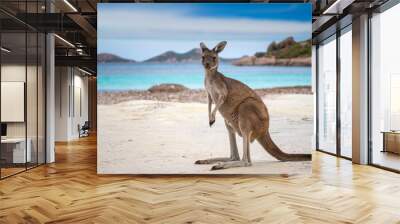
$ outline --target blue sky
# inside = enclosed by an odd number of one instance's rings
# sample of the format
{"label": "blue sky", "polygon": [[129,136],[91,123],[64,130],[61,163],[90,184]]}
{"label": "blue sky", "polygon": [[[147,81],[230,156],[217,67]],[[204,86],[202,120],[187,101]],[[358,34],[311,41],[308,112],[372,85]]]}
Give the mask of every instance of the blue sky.
{"label": "blue sky", "polygon": [[170,50],[182,53],[197,47],[202,40],[210,49],[220,41],[225,40],[229,43],[220,57],[231,58],[240,57],[244,55],[252,55],[258,51],[265,51],[269,43],[273,41],[279,41],[289,36],[293,36],[297,40],[303,40],[311,37],[311,4],[275,4],[245,3],[217,4],[207,3],[195,4],[191,3],[181,4],[156,4],[100,3],[98,7],[98,53],[113,53],[124,57],[141,61]]}

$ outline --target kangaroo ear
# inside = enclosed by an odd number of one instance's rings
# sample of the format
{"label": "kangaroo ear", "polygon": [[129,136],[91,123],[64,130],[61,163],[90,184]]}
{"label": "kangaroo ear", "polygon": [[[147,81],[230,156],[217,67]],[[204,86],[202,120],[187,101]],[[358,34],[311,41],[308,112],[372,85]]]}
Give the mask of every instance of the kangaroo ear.
{"label": "kangaroo ear", "polygon": [[216,53],[220,53],[225,47],[227,43],[226,41],[223,41],[221,42],[214,47],[213,49]]}
{"label": "kangaroo ear", "polygon": [[201,50],[204,52],[206,50],[208,50],[207,46],[202,42],[201,41],[200,46]]}

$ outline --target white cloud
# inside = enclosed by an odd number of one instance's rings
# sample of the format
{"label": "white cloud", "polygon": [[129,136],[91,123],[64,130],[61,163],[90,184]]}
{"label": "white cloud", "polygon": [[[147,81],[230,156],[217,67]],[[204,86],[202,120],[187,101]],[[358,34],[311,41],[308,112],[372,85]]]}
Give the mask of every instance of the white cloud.
{"label": "white cloud", "polygon": [[156,10],[110,10],[104,9],[99,11],[98,19],[99,33],[99,37],[105,39],[133,39],[180,39],[201,39],[205,40],[210,39],[257,39],[264,38],[269,35],[283,35],[292,36],[298,34],[311,33],[311,23],[280,20],[265,20],[255,19],[233,18],[194,17],[181,12],[176,12]]}

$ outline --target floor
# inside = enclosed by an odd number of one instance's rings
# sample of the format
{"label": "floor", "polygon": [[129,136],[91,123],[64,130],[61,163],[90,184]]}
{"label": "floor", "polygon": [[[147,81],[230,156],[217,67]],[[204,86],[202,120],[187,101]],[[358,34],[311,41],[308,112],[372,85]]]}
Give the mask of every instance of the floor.
{"label": "floor", "polygon": [[15,174],[20,172],[25,171],[25,168],[1,168],[1,176],[2,178],[5,177]]}
{"label": "floor", "polygon": [[19,167],[13,167],[1,168],[1,178],[5,178],[12,175],[25,171],[27,169],[31,169],[38,165],[34,164],[27,164],[27,166],[25,169],[25,165],[19,165]]}
{"label": "floor", "polygon": [[400,170],[400,155],[394,153],[388,152],[383,152],[376,150],[373,154],[373,163],[379,165],[391,168],[396,170]]}
{"label": "floor", "polygon": [[313,174],[309,176],[262,176],[228,175],[215,177],[203,175],[169,176],[96,175],[96,137],[90,137],[75,142],[57,145],[56,163],[40,167],[0,181],[0,223],[173,223],[386,223],[400,223],[400,178],[398,174],[367,166],[352,165],[350,161],[317,152],[313,156]]}

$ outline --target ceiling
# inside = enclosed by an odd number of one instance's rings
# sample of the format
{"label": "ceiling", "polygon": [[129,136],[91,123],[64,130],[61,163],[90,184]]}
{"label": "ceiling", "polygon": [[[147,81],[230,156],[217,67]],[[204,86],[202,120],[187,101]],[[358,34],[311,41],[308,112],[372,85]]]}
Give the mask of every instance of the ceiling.
{"label": "ceiling", "polygon": [[312,29],[313,43],[315,44],[333,34],[338,30],[336,29],[341,29],[346,26],[352,23],[352,19],[364,13],[374,12],[378,8],[390,0],[320,0],[313,3],[313,20]]}

